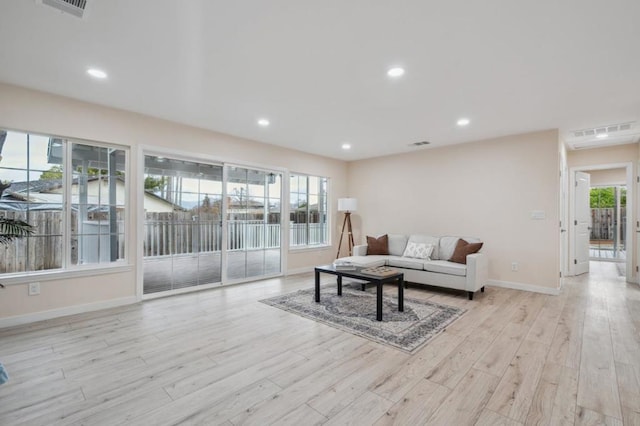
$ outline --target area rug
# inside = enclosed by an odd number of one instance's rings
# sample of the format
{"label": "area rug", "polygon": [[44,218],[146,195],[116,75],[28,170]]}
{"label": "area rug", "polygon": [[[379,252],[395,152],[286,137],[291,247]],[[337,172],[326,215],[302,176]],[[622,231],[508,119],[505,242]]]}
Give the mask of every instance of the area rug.
{"label": "area rug", "polygon": [[404,297],[404,312],[398,312],[397,297],[383,296],[383,321],[376,321],[376,300],[375,287],[363,292],[358,288],[343,286],[343,296],[337,296],[336,284],[321,286],[321,303],[315,303],[314,288],[302,290],[292,293],[261,300],[264,303],[329,325],[376,342],[386,344],[411,354],[424,345],[464,313],[464,309],[412,298]]}

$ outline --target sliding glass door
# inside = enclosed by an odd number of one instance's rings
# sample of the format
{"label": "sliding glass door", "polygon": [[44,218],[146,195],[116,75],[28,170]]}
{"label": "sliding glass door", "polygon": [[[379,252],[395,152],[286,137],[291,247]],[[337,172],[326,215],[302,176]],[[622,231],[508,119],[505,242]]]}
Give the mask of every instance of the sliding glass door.
{"label": "sliding glass door", "polygon": [[590,243],[590,257],[594,260],[603,260],[622,261],[626,260],[626,240],[627,213],[626,204],[627,194],[626,185],[616,185],[618,186],[592,187],[590,191],[591,222]]}
{"label": "sliding glass door", "polygon": [[281,273],[281,212],[282,174],[239,167],[227,167],[227,198],[228,202],[227,213],[227,275],[230,280],[256,277]]}
{"label": "sliding glass door", "polygon": [[279,274],[281,270],[281,209],[282,177],[281,173],[215,164],[206,164],[152,155],[146,155],[145,159],[144,202],[145,214],[143,286],[144,294],[175,290],[182,288]]}
{"label": "sliding glass door", "polygon": [[145,156],[144,205],[145,211],[144,262],[143,288],[145,294],[194,286],[221,282],[222,272],[222,231],[223,186],[222,182],[223,170],[222,166],[171,159],[157,156]]}

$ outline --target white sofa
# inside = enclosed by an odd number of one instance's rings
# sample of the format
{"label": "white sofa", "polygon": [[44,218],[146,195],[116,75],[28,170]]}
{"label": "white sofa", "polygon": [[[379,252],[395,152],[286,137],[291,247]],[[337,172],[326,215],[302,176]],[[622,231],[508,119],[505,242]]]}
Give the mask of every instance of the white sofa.
{"label": "white sofa", "polygon": [[[467,291],[469,300],[473,299],[474,293],[479,290],[484,291],[484,287],[488,279],[488,260],[486,255],[482,253],[475,253],[466,256],[466,264],[456,263],[448,261],[452,256],[458,240],[462,238],[469,243],[476,243],[481,241],[476,238],[468,237],[455,237],[450,236],[438,237],[416,234],[410,235],[388,234],[388,255],[367,255],[367,245],[358,245],[353,248],[353,255],[339,260],[352,262],[356,265],[365,267],[388,266],[401,270],[404,274],[405,281],[415,283]],[[429,259],[403,257],[408,242],[427,244],[433,246],[433,251]]]}

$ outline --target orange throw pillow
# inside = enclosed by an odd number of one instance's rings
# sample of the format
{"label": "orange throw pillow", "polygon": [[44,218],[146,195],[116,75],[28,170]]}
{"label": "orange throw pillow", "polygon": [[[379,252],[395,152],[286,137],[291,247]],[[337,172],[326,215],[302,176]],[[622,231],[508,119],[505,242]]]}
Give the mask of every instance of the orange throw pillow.
{"label": "orange throw pillow", "polygon": [[449,261],[457,263],[466,264],[466,256],[478,252],[482,248],[483,244],[482,242],[478,243],[469,243],[463,239],[459,239],[457,243],[453,254]]}
{"label": "orange throw pillow", "polygon": [[367,244],[368,246],[367,251],[367,255],[389,255],[388,246],[388,235],[386,234],[378,238],[367,236]]}

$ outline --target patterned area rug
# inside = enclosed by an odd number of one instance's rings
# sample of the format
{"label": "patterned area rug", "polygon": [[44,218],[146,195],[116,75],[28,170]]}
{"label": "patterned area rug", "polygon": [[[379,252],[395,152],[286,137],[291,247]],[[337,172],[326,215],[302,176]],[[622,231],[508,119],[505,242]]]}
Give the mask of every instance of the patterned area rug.
{"label": "patterned area rug", "polygon": [[409,353],[413,352],[425,344],[463,314],[464,309],[407,297],[404,298],[404,312],[398,312],[397,297],[383,296],[383,321],[376,321],[376,302],[375,285],[364,292],[354,288],[343,286],[343,296],[337,296],[336,284],[321,286],[321,303],[315,303],[313,288],[262,300],[261,302],[332,326],[377,342],[386,344]]}

